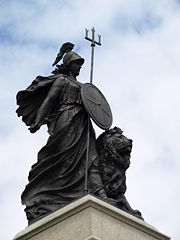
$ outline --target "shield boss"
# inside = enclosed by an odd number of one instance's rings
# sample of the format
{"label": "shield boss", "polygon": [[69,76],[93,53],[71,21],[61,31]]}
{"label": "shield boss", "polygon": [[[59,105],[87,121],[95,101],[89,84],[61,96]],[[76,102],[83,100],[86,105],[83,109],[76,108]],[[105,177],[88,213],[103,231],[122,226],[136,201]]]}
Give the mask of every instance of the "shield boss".
{"label": "shield boss", "polygon": [[86,110],[92,119],[96,124],[99,127],[104,130],[106,130],[110,128],[112,124],[112,113],[109,105],[103,94],[101,92],[97,87],[90,83],[85,83],[81,88],[81,95],[84,106]]}

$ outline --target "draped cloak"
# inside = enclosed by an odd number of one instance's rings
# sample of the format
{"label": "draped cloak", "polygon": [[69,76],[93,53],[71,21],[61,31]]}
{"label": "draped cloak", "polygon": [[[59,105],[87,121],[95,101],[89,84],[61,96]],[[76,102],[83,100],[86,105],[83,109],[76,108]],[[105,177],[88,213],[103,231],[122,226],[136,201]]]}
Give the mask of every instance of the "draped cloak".
{"label": "draped cloak", "polygon": [[[19,107],[17,111],[18,116],[22,116],[22,119],[28,127],[29,126],[34,123],[38,110],[46,97],[51,87],[55,80],[62,81],[62,87],[59,96],[52,109],[50,109],[44,121],[47,125],[50,136],[45,146],[39,151],[37,161],[30,170],[28,178],[29,182],[26,186],[24,191],[22,194],[22,204],[26,204],[25,212],[26,212],[29,223],[31,223],[52,212],[62,207],[68,203],[83,196],[85,173],[85,168],[87,141],[87,122],[88,116],[82,103],[80,91],[82,84],[69,78],[66,75],[58,74],[47,77],[38,76],[26,90],[20,91],[17,95],[17,103]],[[91,122],[90,123],[90,143],[89,147],[88,188],[90,193],[94,194],[100,190],[103,187],[100,175],[98,169],[99,160],[95,144],[95,134]]]}

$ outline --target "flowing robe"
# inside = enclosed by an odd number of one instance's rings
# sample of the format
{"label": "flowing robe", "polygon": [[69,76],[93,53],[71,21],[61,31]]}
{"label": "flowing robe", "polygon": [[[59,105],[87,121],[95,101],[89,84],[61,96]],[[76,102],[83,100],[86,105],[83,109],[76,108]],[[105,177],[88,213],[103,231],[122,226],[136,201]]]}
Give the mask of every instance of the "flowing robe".
{"label": "flowing robe", "polygon": [[[51,76],[47,78],[38,77],[25,91],[21,91],[17,97],[17,102],[20,106],[17,111],[18,115],[23,117],[23,121],[28,125],[32,123],[40,105],[38,101],[32,105],[33,98],[38,99],[42,103],[51,86],[55,80],[62,81],[62,88],[58,97],[58,98],[53,107],[49,112],[45,120],[48,126],[48,130],[50,135],[46,145],[39,151],[37,163],[32,166],[28,179],[29,181],[22,195],[22,204],[26,204],[26,209],[25,209],[29,223],[33,222],[46,215],[60,208],[74,200],[84,196],[85,168],[87,141],[87,122],[88,116],[82,103],[80,91],[82,84],[73,80],[66,76]],[[88,188],[90,193],[95,194],[103,187],[100,175],[98,169],[98,164],[99,160],[95,144],[95,135],[91,122],[90,125],[89,165]]]}

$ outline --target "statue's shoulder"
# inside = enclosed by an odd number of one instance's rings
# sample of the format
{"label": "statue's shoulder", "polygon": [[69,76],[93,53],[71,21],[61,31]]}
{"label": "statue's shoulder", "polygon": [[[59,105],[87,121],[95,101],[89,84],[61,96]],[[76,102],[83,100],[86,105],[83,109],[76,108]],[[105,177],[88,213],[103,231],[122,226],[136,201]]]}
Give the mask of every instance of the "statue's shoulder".
{"label": "statue's shoulder", "polygon": [[58,87],[62,87],[66,85],[67,84],[68,76],[64,74],[56,74],[51,76],[48,78],[53,79],[54,83],[54,86]]}
{"label": "statue's shoulder", "polygon": [[63,79],[67,79],[69,77],[65,74],[55,74],[48,77],[53,79],[54,77],[55,79],[59,78]]}

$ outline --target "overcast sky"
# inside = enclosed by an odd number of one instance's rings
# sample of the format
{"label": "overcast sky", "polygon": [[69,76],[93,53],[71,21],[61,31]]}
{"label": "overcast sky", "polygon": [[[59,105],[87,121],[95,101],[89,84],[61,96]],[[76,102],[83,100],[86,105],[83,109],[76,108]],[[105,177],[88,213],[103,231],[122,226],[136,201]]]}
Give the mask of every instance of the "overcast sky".
{"label": "overcast sky", "polygon": [[[9,240],[17,233],[27,226],[25,214],[21,205],[20,196],[24,188],[31,165],[36,162],[37,153],[46,142],[48,136],[45,126],[35,134],[30,134],[25,125],[14,113],[17,107],[15,97],[18,91],[26,88],[37,75],[48,76],[53,69],[51,66],[62,43],[68,41],[75,43],[75,50],[86,59],[78,81],[89,82],[90,56],[90,43],[84,39],[85,27],[90,29],[94,26],[97,34],[102,34],[102,47],[95,47],[95,59],[94,84],[99,87],[106,97],[112,109],[113,115],[113,125],[121,128],[126,136],[134,140],[130,167],[127,172],[127,188],[126,196],[132,207],[140,210],[146,222],[152,225],[175,240],[180,240],[180,139],[180,113],[179,109],[180,95],[180,1],[170,0],[71,0],[67,1],[59,0],[0,0],[0,105],[1,109],[0,128],[0,150],[1,154],[0,167],[1,171],[0,178],[0,239]],[[96,128],[97,136],[102,131]]]}

